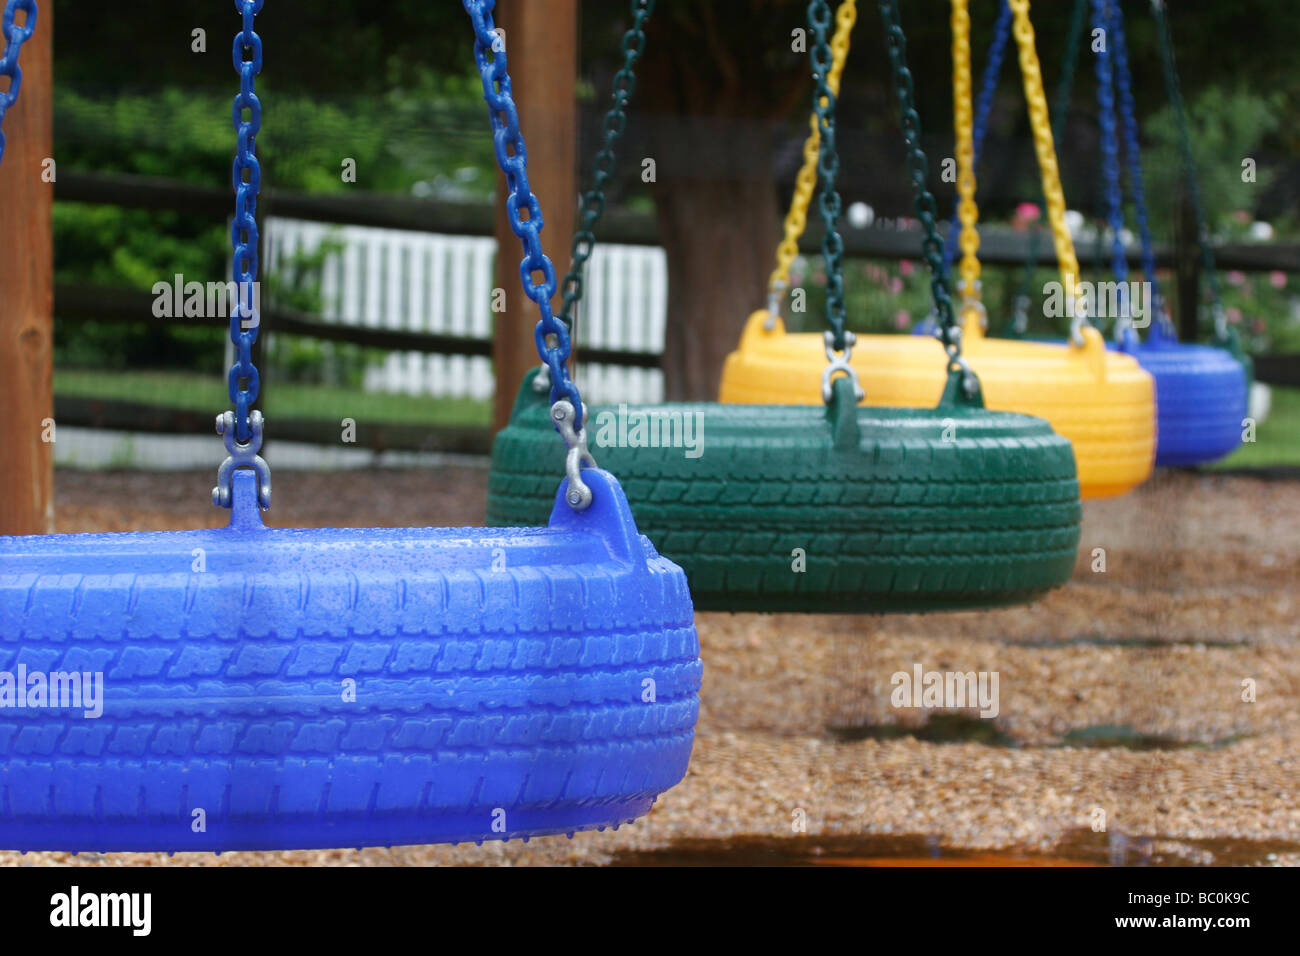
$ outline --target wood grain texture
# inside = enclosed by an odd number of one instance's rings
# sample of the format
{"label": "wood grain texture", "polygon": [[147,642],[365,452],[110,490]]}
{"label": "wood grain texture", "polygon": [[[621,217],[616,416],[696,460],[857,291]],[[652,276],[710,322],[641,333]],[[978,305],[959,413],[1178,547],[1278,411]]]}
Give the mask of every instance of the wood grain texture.
{"label": "wood grain texture", "polygon": [[0,230],[6,248],[0,258],[0,533],[17,534],[47,533],[53,530],[53,444],[43,440],[44,422],[53,419],[52,374],[53,288],[51,219],[53,184],[42,179],[43,162],[52,156],[52,4],[41,4],[35,34],[21,47],[20,64],[23,74],[19,98],[5,117],[6,151],[0,166]]}

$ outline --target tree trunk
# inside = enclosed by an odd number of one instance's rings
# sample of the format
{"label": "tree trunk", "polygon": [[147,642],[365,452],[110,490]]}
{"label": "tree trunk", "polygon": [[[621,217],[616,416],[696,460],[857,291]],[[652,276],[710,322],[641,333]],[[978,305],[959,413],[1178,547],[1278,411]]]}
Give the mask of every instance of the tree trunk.
{"label": "tree trunk", "polygon": [[717,0],[711,3],[670,5],[651,29],[638,97],[655,174],[651,189],[668,261],[668,312],[663,363],[666,399],[716,401],[723,360],[735,347],[746,316],[762,305],[780,231],[780,212],[773,165],[778,126],[793,114],[804,117],[812,102],[807,52],[774,44],[772,38],[787,38],[806,25],[803,5],[792,0]]}
{"label": "tree trunk", "polygon": [[683,176],[669,179],[655,193],[660,234],[667,252],[668,282],[668,311],[662,364],[666,401],[716,401],[723,362],[728,353],[734,350],[747,315],[763,304],[781,221],[771,178],[720,179]]}

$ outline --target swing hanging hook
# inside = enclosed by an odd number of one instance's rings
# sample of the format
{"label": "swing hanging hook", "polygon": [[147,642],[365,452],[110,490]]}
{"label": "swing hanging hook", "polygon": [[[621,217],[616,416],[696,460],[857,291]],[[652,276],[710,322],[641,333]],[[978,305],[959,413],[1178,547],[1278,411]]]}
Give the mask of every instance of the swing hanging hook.
{"label": "swing hanging hook", "polygon": [[772,281],[769,286],[767,301],[767,317],[764,323],[764,331],[773,331],[780,316],[781,306],[788,287],[786,280],[778,278]]}
{"label": "swing hanging hook", "polygon": [[1086,342],[1083,333],[1084,327],[1092,327],[1089,318],[1086,297],[1079,296],[1075,298],[1074,313],[1070,325],[1069,340],[1075,347],[1083,347]]}
{"label": "swing hanging hook", "polygon": [[254,471],[258,484],[258,503],[262,511],[269,510],[271,499],[271,477],[269,465],[258,453],[262,444],[264,420],[260,410],[253,410],[249,416],[250,439],[242,444],[237,440],[235,412],[228,410],[216,416],[216,432],[223,437],[229,455],[219,467],[217,484],[212,491],[213,503],[219,507],[232,508],[233,494],[233,473],[240,468],[249,468]]}
{"label": "swing hanging hook", "polygon": [[[583,465],[594,468],[598,465],[587,447],[587,430],[576,431],[574,427],[575,409],[571,402],[563,399],[552,404],[550,416],[567,447],[565,469],[569,484],[566,496],[567,503],[577,512],[585,511],[592,504],[593,494],[590,488],[580,477]],[[583,421],[588,420],[584,404]]]}
{"label": "swing hanging hook", "polygon": [[822,373],[821,387],[824,403],[830,404],[833,397],[832,381],[838,372],[845,375],[851,380],[857,402],[862,402],[865,398],[865,391],[860,382],[857,372],[851,364],[852,348],[856,341],[856,335],[851,331],[844,331],[844,347],[842,352],[837,354],[834,347],[834,333],[827,329],[823,334],[826,354],[829,363]]}

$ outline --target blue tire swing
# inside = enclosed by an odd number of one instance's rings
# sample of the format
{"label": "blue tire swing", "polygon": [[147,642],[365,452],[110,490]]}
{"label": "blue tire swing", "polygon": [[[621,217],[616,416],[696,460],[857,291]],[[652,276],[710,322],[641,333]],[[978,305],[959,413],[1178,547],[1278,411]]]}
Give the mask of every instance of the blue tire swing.
{"label": "blue tire swing", "polygon": [[[1068,579],[1074,567],[1081,512],[1074,458],[1069,443],[1038,418],[984,409],[978,381],[963,361],[956,332],[945,336],[948,383],[937,408],[886,408],[861,405],[862,392],[849,361],[853,337],[844,327],[843,297],[829,296],[822,391],[825,406],[687,403],[596,409],[584,419],[596,425],[601,457],[623,475],[639,524],[665,554],[686,568],[697,609],[742,611],[849,612],[929,611],[1002,605],[1032,600]],[[544,441],[550,423],[532,372],[521,390],[509,424],[494,441],[488,500],[489,524],[529,522],[547,506],[544,481],[551,444]],[[828,279],[838,289],[842,273],[833,95],[825,82],[832,55],[826,37],[832,18],[825,0],[809,3],[810,48],[821,137],[819,166]],[[936,306],[950,331],[955,329],[951,304],[938,262],[939,249],[915,109],[900,85],[912,179],[927,232],[926,248]],[[679,447],[639,446],[622,438],[602,443],[599,423],[617,418],[668,422],[698,419],[702,426],[703,454],[691,459]],[[891,59],[911,90],[900,28],[889,29]],[[628,85],[615,83],[615,109],[621,111]],[[887,26],[897,19],[884,1],[880,9]]]}
{"label": "blue tire swing", "polygon": [[[1112,242],[1111,270],[1121,290],[1127,290],[1128,270],[1125,246],[1120,234],[1124,224],[1116,114],[1116,94],[1122,115],[1123,143],[1141,243],[1143,270],[1152,289],[1150,329],[1144,342],[1138,334],[1126,302],[1115,324],[1110,348],[1132,355],[1155,380],[1157,429],[1156,466],[1191,466],[1215,461],[1238,447],[1248,404],[1250,369],[1236,333],[1227,324],[1219,297],[1212,252],[1208,246],[1180,93],[1162,8],[1154,5],[1169,94],[1179,119],[1185,173],[1196,211],[1201,250],[1209,278],[1214,316],[1214,343],[1209,345],[1179,342],[1158,285],[1143,185],[1138,132],[1122,10],[1117,0],[1075,0],[1073,40],[1091,3],[1093,28],[1103,30],[1108,42],[1097,50],[1095,63],[1108,224]],[[990,47],[975,125],[977,159],[987,128],[987,119],[1010,27],[1010,7],[1003,1]],[[1063,123],[1078,45],[1072,41],[1066,48],[1062,85],[1058,95],[1056,126],[1059,135]],[[1025,336],[1023,299],[1011,335]],[[945,250],[949,264],[955,251],[954,231]]]}
{"label": "blue tire swing", "polygon": [[[230,324],[239,357],[228,378],[234,408],[217,418],[229,455],[220,468],[214,502],[232,511],[228,527],[206,531],[0,536],[0,847],[23,850],[168,851],[339,847],[504,839],[616,826],[647,812],[657,795],[684,777],[692,745],[702,667],[685,575],[639,535],[619,483],[605,471],[573,469],[560,484],[546,528],[267,528],[260,519],[271,500],[270,468],[258,454],[265,423],[255,410],[259,374],[248,357],[259,328],[251,292],[258,271],[256,205],[261,170],[254,149],[262,109],[253,87],[263,59],[253,20],[264,0],[235,0],[243,21],[232,51],[242,87],[236,100],[234,276],[241,293]],[[541,356],[553,373],[557,419],[582,406],[565,368],[568,337],[547,310],[548,285],[529,282],[531,270],[554,276],[539,244],[540,210],[530,189],[504,52],[493,53],[492,0],[463,0],[475,29],[475,54],[491,113],[497,155],[509,181],[511,226],[524,242],[525,289],[543,310],[538,335],[557,339]]]}
{"label": "blue tire swing", "polygon": [[1201,204],[1185,115],[1163,4],[1152,3],[1168,91],[1178,122],[1185,181],[1193,199],[1199,244],[1212,297],[1213,344],[1181,343],[1159,293],[1143,188],[1138,137],[1122,10],[1117,0],[1093,0],[1094,20],[1108,23],[1114,56],[1114,70],[1110,70],[1110,45],[1097,55],[1099,98],[1111,101],[1102,105],[1103,141],[1107,154],[1108,203],[1114,240],[1113,269],[1119,282],[1126,265],[1116,223],[1123,224],[1115,159],[1114,96],[1102,92],[1113,72],[1123,119],[1124,141],[1141,240],[1143,269],[1151,286],[1155,317],[1144,343],[1128,321],[1118,324],[1119,348],[1135,357],[1155,379],[1157,394],[1157,466],[1191,466],[1205,464],[1223,457],[1239,447],[1248,410],[1251,371],[1236,331],[1228,325],[1219,294],[1213,255]]}

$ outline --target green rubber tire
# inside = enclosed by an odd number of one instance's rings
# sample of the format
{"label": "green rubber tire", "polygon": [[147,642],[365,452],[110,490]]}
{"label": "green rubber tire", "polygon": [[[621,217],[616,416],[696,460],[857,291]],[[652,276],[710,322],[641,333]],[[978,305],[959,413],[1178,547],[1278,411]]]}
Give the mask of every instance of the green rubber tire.
{"label": "green rubber tire", "polygon": [[[685,568],[696,609],[741,611],[916,612],[998,606],[1029,601],[1069,579],[1074,566],[1082,515],[1072,446],[1041,419],[986,409],[948,397],[935,409],[896,409],[855,405],[847,379],[838,379],[830,407],[681,404],[588,408],[586,427],[590,449],[602,467],[618,475],[640,529],[662,554]],[[565,447],[548,417],[548,397],[532,388],[535,371],[525,378],[509,424],[494,440],[488,490],[487,523],[504,526],[545,524],[564,470]],[[657,414],[657,426],[689,415],[698,432],[636,430],[638,413]],[[633,447],[658,431],[667,447]]]}

